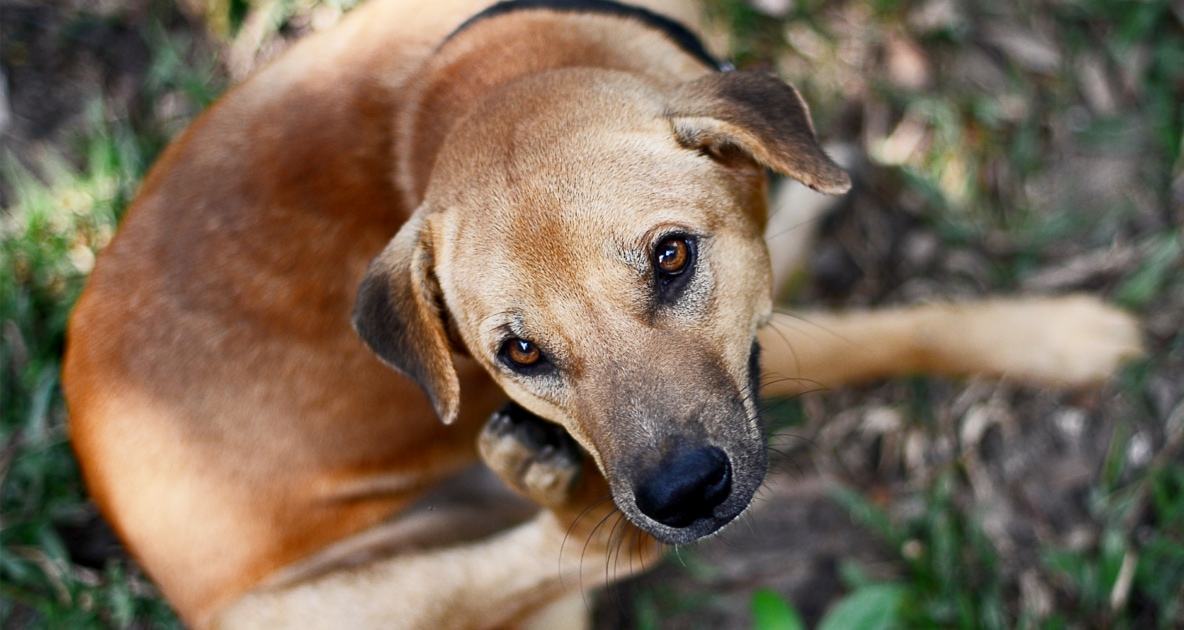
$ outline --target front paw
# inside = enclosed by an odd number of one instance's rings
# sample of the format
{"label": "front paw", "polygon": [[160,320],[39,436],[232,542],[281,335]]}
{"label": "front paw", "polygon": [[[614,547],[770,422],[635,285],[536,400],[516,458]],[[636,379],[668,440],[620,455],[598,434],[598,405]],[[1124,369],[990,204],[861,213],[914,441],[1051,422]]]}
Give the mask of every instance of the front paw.
{"label": "front paw", "polygon": [[[510,401],[490,418],[478,439],[479,450],[486,464],[509,486],[549,510],[562,548],[582,565],[587,562],[594,566],[612,562],[614,574],[620,577],[651,564],[664,552],[664,546],[621,517],[612,500],[607,482],[589,457],[564,428],[537,416]],[[580,579],[587,586],[596,581],[599,574]],[[569,540],[582,542],[564,545]]]}
{"label": "front paw", "polygon": [[1123,362],[1142,355],[1141,332],[1137,321],[1130,315],[1107,305],[1092,296],[1075,295],[1063,297],[1030,300],[1017,303],[1000,302],[999,306],[988,310],[988,321],[984,324],[995,332],[982,352],[1000,373],[1015,378],[1035,382],[1074,387],[1096,383],[1111,377]]}
{"label": "front paw", "polygon": [[544,420],[511,401],[495,412],[487,422],[478,440],[479,451],[487,465],[509,486],[542,506],[552,509],[562,509],[571,505],[584,477],[585,453],[563,427]]}

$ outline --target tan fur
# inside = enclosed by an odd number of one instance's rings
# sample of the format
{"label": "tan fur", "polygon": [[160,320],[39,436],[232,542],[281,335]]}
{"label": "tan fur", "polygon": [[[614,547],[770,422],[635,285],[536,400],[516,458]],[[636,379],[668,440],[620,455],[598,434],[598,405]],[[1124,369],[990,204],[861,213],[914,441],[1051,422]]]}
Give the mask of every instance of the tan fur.
{"label": "tan fur", "polygon": [[924,373],[954,375],[989,374],[1017,381],[1056,387],[1072,387],[1099,382],[1114,373],[1122,362],[1140,354],[1142,349],[1138,326],[1131,316],[1107,307],[1091,296],[1075,296],[988,301],[962,305],[932,304],[890,311],[835,314],[805,313],[794,316],[779,313],[760,334],[765,354],[766,395],[784,396],[895,375]]}
{"label": "tan fur", "polygon": [[[923,369],[954,373],[985,371],[1073,384],[1105,376],[1118,359],[1138,349],[1133,322],[1085,299],[815,319],[812,327],[772,315],[765,224],[765,165],[827,192],[840,192],[849,184],[816,144],[797,92],[765,75],[717,75],[647,26],[604,15],[564,14],[539,10],[479,22],[441,48],[442,39],[486,3],[481,0],[374,0],[231,91],[175,141],[152,170],[113,243],[101,257],[71,321],[64,373],[75,450],[98,506],[186,622],[195,627],[493,627],[522,621],[566,594],[604,583],[605,565],[623,545],[626,559],[610,572],[618,578],[651,564],[661,552],[652,535],[670,541],[680,535],[632,506],[634,487],[686,441],[720,446],[732,459],[736,511],[763,476],[763,440],[750,390],[749,353],[759,330],[767,372],[829,385]],[[592,456],[575,469],[489,432],[486,420],[506,396],[562,427]],[[650,253],[655,239],[674,230],[699,235],[696,278],[676,304],[651,308]],[[477,438],[491,469],[547,509],[526,519],[521,503],[441,485],[477,460]],[[562,370],[548,382],[509,373],[497,357],[507,331],[540,343]],[[695,12],[682,2],[654,2],[655,8],[693,25]],[[380,357],[411,377],[395,374],[358,339],[349,322],[357,294],[359,329]],[[615,514],[609,491],[629,522],[598,527]],[[1070,318],[1079,327],[1049,329],[1045,317]]]}

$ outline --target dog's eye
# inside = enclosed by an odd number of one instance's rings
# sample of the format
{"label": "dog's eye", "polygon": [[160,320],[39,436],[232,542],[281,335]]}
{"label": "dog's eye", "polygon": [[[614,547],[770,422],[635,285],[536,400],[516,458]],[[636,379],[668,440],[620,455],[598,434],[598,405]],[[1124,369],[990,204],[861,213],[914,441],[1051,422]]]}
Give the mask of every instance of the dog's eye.
{"label": "dog's eye", "polygon": [[672,237],[662,241],[655,250],[654,259],[655,268],[661,273],[668,275],[678,275],[686,269],[691,257],[690,246],[685,238],[679,237]]}
{"label": "dog's eye", "polygon": [[513,368],[527,368],[538,365],[543,359],[543,355],[537,346],[529,341],[518,338],[511,338],[503,344],[501,353],[507,363]]}
{"label": "dog's eye", "polygon": [[679,235],[668,237],[659,242],[652,255],[652,262],[654,269],[655,288],[660,301],[668,304],[674,302],[689,283],[693,275],[696,253],[696,242],[692,237]]}

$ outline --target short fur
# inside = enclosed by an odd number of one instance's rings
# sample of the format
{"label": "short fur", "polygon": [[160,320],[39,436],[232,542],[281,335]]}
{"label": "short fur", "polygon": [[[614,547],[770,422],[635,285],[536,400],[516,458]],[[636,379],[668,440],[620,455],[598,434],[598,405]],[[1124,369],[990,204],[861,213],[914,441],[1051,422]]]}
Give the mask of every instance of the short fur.
{"label": "short fur", "polygon": [[[520,622],[572,590],[603,584],[614,549],[629,550],[611,574],[620,578],[657,560],[663,542],[685,543],[723,528],[747,507],[765,472],[764,438],[755,407],[755,341],[760,341],[764,374],[779,376],[769,393],[791,393],[802,383],[829,385],[914,371],[991,373],[1069,385],[1100,379],[1139,348],[1134,322],[1086,297],[808,318],[812,326],[772,312],[769,259],[764,244],[766,167],[830,194],[847,190],[847,177],[817,146],[806,106],[793,88],[767,73],[719,72],[651,24],[611,14],[531,9],[487,17],[444,39],[486,4],[481,0],[373,0],[329,32],[308,38],[206,111],[161,157],[94,272],[72,318],[64,374],[74,446],[96,503],[184,620],[194,627],[495,627]],[[728,490],[721,502],[664,524],[638,506],[637,490],[678,503],[682,485],[722,481]],[[695,264],[675,300],[657,297],[652,256],[657,243],[673,236],[692,243]],[[512,337],[532,340],[547,356],[546,370],[516,371],[499,353]],[[546,509],[536,513],[464,471],[478,459],[511,486]],[[652,2],[651,9],[694,26],[696,11],[680,2]],[[599,527],[619,508],[629,527]],[[521,406],[487,421],[507,396]],[[540,416],[571,435],[538,430]],[[720,466],[701,480],[689,466]]]}

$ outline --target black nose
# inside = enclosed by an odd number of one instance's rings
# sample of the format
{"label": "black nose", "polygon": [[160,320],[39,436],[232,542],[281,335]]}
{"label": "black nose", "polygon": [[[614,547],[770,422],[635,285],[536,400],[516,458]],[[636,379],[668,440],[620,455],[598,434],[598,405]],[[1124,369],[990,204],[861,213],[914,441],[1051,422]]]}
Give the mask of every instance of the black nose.
{"label": "black nose", "polygon": [[730,464],[725,453],[716,447],[706,447],[683,454],[662,466],[635,490],[636,503],[641,512],[658,522],[671,527],[685,527],[697,519],[712,516],[712,510],[729,496],[731,476]]}

